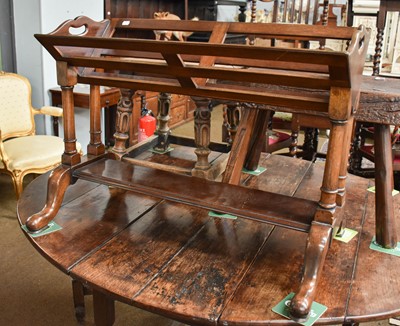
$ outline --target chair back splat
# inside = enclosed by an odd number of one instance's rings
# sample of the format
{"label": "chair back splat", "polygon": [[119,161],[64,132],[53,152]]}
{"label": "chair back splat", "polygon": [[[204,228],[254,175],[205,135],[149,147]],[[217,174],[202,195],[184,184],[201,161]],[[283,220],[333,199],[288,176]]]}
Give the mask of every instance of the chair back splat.
{"label": "chair back splat", "polygon": [[[353,111],[357,108],[365,54],[370,34],[364,27],[360,28],[280,24],[257,24],[195,21],[169,21],[145,19],[115,19],[95,22],[86,17],[79,17],[64,23],[55,31],[47,35],[34,35],[57,61],[58,80],[63,91],[65,119],[65,150],[63,156],[63,165],[49,181],[48,192],[55,192],[42,211],[30,217],[27,222],[28,230],[42,229],[56,215],[66,188],[73,179],[80,178],[166,199],[302,231],[309,233],[305,259],[303,280],[291,303],[290,309],[292,318],[299,321],[307,318],[316,293],[315,281],[320,276],[333,227],[339,223],[335,213],[336,205],[344,205],[344,188],[347,146],[350,142],[350,131]],[[127,157],[129,150],[124,147],[126,127],[132,110],[129,96],[135,89],[187,95],[192,97],[197,104],[203,106],[197,109],[204,113],[211,98],[223,102],[240,102],[245,108],[236,139],[232,146],[223,182],[219,182],[132,165]],[[258,156],[258,146],[253,146],[267,119],[265,112],[272,106],[279,107],[281,111],[327,117],[333,124],[319,203],[246,188],[239,186],[240,172],[243,166]],[[83,162],[75,157],[72,88],[77,83],[90,84],[95,99],[98,85],[122,88],[122,99],[118,108],[116,144],[108,154],[98,152]],[[251,46],[246,44],[223,44],[227,34],[237,34],[281,40],[343,40],[349,44],[346,52],[317,49]],[[138,39],[138,33],[145,30],[200,32],[210,35],[207,43]],[[91,134],[98,134],[99,109],[91,106]],[[70,28],[85,26],[85,31],[79,35],[69,34]],[[208,148],[202,146],[196,153],[206,153]],[[203,168],[207,162],[207,156],[201,155]],[[205,129],[199,128],[202,137],[206,139]]]}

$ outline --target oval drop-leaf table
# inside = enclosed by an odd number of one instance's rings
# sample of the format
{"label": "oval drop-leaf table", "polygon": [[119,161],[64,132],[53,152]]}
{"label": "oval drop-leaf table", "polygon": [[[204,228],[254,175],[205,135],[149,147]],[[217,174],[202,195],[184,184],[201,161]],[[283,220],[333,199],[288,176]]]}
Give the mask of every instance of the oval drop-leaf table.
{"label": "oval drop-leaf table", "polygon": [[[192,325],[282,325],[292,322],[272,312],[271,308],[281,300],[300,282],[306,234],[299,232],[246,219],[225,219],[209,217],[206,210],[166,201],[81,180],[68,188],[63,204],[55,219],[62,229],[56,232],[36,238],[26,235],[34,247],[50,262],[62,271],[93,291],[96,325],[112,325],[114,321],[114,299]],[[347,227],[359,232],[348,244],[334,240],[328,253],[316,300],[329,308],[317,323],[328,324],[359,322],[383,319],[400,314],[399,296],[400,278],[397,272],[400,268],[400,258],[368,249],[374,233],[374,194],[366,189],[373,184],[369,180],[349,175],[348,183],[348,199],[344,209],[340,213],[347,222]],[[258,177],[242,175],[242,185],[301,198],[315,199],[319,196],[318,181],[324,171],[320,165],[301,160],[271,155],[260,160],[267,170]],[[47,175],[37,178],[26,188],[18,204],[18,216],[23,226],[27,218],[42,207],[46,197]],[[395,210],[399,211],[399,196],[395,196]]]}

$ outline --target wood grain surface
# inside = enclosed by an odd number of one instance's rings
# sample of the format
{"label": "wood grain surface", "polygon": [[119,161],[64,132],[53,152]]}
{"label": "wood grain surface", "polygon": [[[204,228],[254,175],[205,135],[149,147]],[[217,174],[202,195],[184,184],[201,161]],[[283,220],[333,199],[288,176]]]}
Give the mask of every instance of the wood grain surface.
{"label": "wood grain surface", "polygon": [[[118,300],[191,325],[286,325],[288,321],[270,310],[286,295],[297,290],[301,278],[307,234],[246,219],[239,218],[235,220],[210,217],[207,210],[157,199],[81,180],[68,189],[64,202],[55,221],[63,226],[63,230],[37,238],[28,238],[42,255],[61,270],[95,291],[98,308],[105,304],[109,315],[103,310],[102,315],[113,321],[112,300]],[[377,320],[399,315],[398,300],[399,279],[396,272],[400,267],[399,258],[370,250],[369,245],[374,234],[374,194],[365,190],[373,183],[369,180],[349,175],[347,182],[347,201],[345,207],[337,210],[346,222],[346,226],[359,232],[348,244],[334,240],[330,246],[318,287],[316,301],[329,307],[317,324],[333,324]],[[319,196],[318,188],[324,167],[300,160],[266,154],[259,162],[268,169],[259,176],[243,174],[241,180],[244,185],[295,197],[317,200]],[[41,176],[32,182],[25,190],[17,208],[21,224],[36,209],[40,209],[46,193],[37,189],[46,189],[46,176]],[[396,213],[400,208],[400,196],[394,196]],[[290,180],[285,179],[285,170],[296,176]]]}

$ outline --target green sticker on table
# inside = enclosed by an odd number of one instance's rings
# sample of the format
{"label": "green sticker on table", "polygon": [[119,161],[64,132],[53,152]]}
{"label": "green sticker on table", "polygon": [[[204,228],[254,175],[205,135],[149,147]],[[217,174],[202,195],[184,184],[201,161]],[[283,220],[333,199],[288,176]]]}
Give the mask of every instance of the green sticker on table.
{"label": "green sticker on table", "polygon": [[26,225],[22,225],[21,227],[29,236],[33,237],[33,238],[42,236],[48,234],[58,231],[62,229],[62,227],[53,221],[49,223],[44,229],[37,232],[33,232],[27,229]]}
{"label": "green sticker on table", "polygon": [[249,174],[257,176],[261,174],[265,171],[266,171],[266,168],[262,167],[257,167],[257,169],[255,170],[248,170],[244,168],[242,170],[243,173]]}
{"label": "green sticker on table", "polygon": [[[313,301],[310,312],[308,320],[299,324],[307,326],[310,326],[314,324],[322,315],[327,309],[327,307],[319,303]],[[273,306],[272,311],[286,318],[291,319],[289,315],[289,306],[290,302],[294,295],[294,293],[291,293],[288,295],[274,307]]]}
{"label": "green sticker on table", "polygon": [[[367,190],[374,193],[376,192],[376,190],[375,186],[373,186],[367,189]],[[394,196],[400,193],[399,192],[399,191],[395,189],[393,189],[392,194],[392,196]]]}
{"label": "green sticker on table", "polygon": [[212,217],[224,218],[231,219],[237,219],[237,216],[232,215],[230,214],[224,213],[220,213],[213,211],[209,211],[208,215]]}
{"label": "green sticker on table", "polygon": [[172,147],[168,147],[167,149],[163,151],[154,149],[154,148],[149,149],[150,152],[157,154],[165,154],[174,150],[174,148]]}
{"label": "green sticker on table", "polygon": [[357,231],[351,229],[345,228],[341,231],[343,232],[337,233],[334,237],[334,239],[339,241],[347,243],[351,241],[358,233]]}
{"label": "green sticker on table", "polygon": [[383,253],[392,255],[400,257],[400,242],[398,242],[396,247],[392,249],[387,249],[381,246],[376,242],[375,237],[373,237],[369,248],[373,250],[378,251]]}

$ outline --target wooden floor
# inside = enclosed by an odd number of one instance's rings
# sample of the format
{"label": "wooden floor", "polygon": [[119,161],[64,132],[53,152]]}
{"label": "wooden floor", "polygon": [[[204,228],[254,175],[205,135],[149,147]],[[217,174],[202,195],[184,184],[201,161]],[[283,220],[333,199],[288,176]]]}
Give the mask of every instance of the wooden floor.
{"label": "wooden floor", "polygon": [[[39,252],[62,271],[117,300],[193,325],[247,325],[288,324],[287,320],[272,312],[271,308],[291,292],[296,291],[300,283],[307,233],[276,227],[263,223],[242,219],[237,220],[208,217],[208,211],[79,180],[68,189],[64,203],[55,220],[63,229],[38,238],[27,237]],[[359,231],[358,236],[347,244],[334,240],[328,253],[316,300],[329,308],[318,322],[322,324],[336,324],[348,321],[368,321],[384,319],[400,314],[399,294],[400,290],[400,258],[370,250],[369,245],[374,234],[374,194],[366,190],[372,184],[370,180],[349,176],[346,207],[339,212],[347,222],[347,227]],[[306,161],[278,156],[262,158],[261,165],[268,169],[260,176],[243,175],[244,186],[306,199],[318,200],[323,167]],[[42,208],[45,200],[47,176],[38,178],[27,187],[18,205],[18,215],[22,225],[29,216]],[[395,196],[395,212],[400,212],[399,196]]]}

